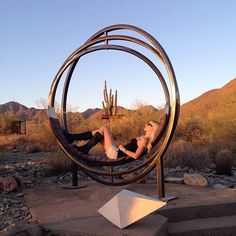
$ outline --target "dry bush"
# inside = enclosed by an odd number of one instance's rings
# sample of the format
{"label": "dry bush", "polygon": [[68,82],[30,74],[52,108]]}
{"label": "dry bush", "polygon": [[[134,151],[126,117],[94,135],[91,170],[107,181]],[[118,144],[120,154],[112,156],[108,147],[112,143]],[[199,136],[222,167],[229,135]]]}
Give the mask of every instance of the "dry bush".
{"label": "dry bush", "polygon": [[36,142],[34,142],[36,141],[32,142],[26,146],[25,151],[28,153],[34,153],[43,151],[42,146]]}
{"label": "dry bush", "polygon": [[14,134],[10,135],[1,135],[0,138],[0,150],[4,151],[9,150],[17,149],[21,150],[27,141],[27,136],[25,135],[21,135]]}
{"label": "dry bush", "polygon": [[232,171],[233,154],[230,150],[226,149],[218,152],[216,158],[216,173],[220,175],[230,175],[232,174],[231,169]]}
{"label": "dry bush", "polygon": [[190,167],[196,169],[204,167],[210,163],[211,163],[211,161],[209,157],[209,151],[207,147],[206,146],[194,144],[194,143],[179,139],[171,144],[164,158],[166,166],[172,168],[177,166],[186,167]]}
{"label": "dry bush", "polygon": [[196,119],[188,118],[184,120],[182,119],[179,120],[175,135],[176,138],[185,140],[189,142],[200,144],[204,144],[205,143],[210,142],[211,138],[210,132],[205,123],[199,119]]}
{"label": "dry bush", "polygon": [[27,123],[27,151],[44,151],[48,151],[55,150],[57,146],[55,139],[51,130],[50,125],[48,120],[45,121],[40,123],[30,122]]}
{"label": "dry bush", "polygon": [[47,151],[56,150],[58,146],[56,143],[55,138],[52,133],[48,120],[45,121],[41,123],[37,123],[34,121],[27,121],[27,134],[25,135],[17,134],[5,135],[1,135],[0,138],[0,149],[3,151],[16,149],[20,151],[25,151],[29,153],[43,151]]}
{"label": "dry bush", "polygon": [[50,168],[47,172],[46,174],[50,176],[58,175],[63,173],[67,173],[67,172],[71,171],[72,167],[71,163],[73,163],[67,158],[66,158],[65,154],[61,152],[54,152],[46,155],[44,159],[44,164],[48,165]]}

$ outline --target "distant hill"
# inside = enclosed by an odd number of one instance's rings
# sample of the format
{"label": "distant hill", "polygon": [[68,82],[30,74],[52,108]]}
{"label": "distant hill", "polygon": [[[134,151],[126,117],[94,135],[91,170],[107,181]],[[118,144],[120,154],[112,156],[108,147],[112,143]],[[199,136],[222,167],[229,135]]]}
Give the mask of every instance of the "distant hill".
{"label": "distant hill", "polygon": [[[219,123],[223,121],[231,124],[236,123],[235,116],[236,118],[236,78],[231,81],[221,88],[211,90],[205,93],[189,102],[182,105],[181,108],[180,117],[181,119],[192,118],[196,118],[207,121],[211,121],[215,123]],[[29,108],[17,102],[12,101],[7,103],[0,105],[0,114],[7,112],[11,112],[18,115],[20,119],[26,119],[30,120],[34,119],[41,120],[46,118],[47,116],[46,110],[33,108],[34,107]],[[85,111],[81,113],[85,118],[91,120],[100,118],[102,114],[102,110],[98,108],[91,109],[90,108]],[[148,105],[146,106],[142,106],[135,111],[144,113],[155,114],[159,110],[152,106]],[[118,114],[122,114],[127,115],[134,111],[134,110],[125,109],[124,107],[118,107]]]}
{"label": "distant hill", "polygon": [[45,119],[46,115],[46,110],[42,109],[38,109],[34,108],[33,107],[29,108],[17,102],[11,101],[9,102],[4,104],[0,104],[0,114],[3,114],[7,112],[10,112],[17,115],[20,120],[29,120],[36,119],[40,121],[41,120]]}
{"label": "distant hill", "polygon": [[154,107],[150,105],[145,105],[147,106],[142,106],[138,108],[137,107],[137,111],[141,112],[145,112],[152,113],[159,112],[157,111],[159,110]]}
{"label": "distant hill", "polygon": [[9,112],[18,113],[23,113],[27,110],[29,109],[25,106],[17,102],[11,101],[10,102],[0,105],[0,111],[1,115],[3,113]]}
{"label": "distant hill", "polygon": [[[102,109],[98,109],[97,112],[92,113],[89,117],[87,117],[89,120],[90,121],[98,119],[102,119],[101,118],[103,114],[103,110]],[[128,111],[128,109],[126,109],[120,106],[118,106],[117,109],[117,114],[126,114]],[[84,114],[83,112],[82,114]]]}
{"label": "distant hill", "polygon": [[209,143],[212,143],[213,147],[224,148],[236,151],[236,79],[234,79],[221,88],[212,90],[208,92],[203,94],[197,98],[181,106],[180,118],[179,127],[180,132],[185,136],[189,134],[188,131],[191,136],[191,131],[196,136],[195,130],[198,126],[202,130],[198,135],[198,139],[204,139],[204,135],[206,137]]}
{"label": "distant hill", "polygon": [[82,111],[82,115],[86,118],[87,118],[94,114],[95,113],[99,112],[101,109],[97,108],[92,109],[90,108],[85,111],[83,113]]}
{"label": "distant hill", "polygon": [[[187,103],[181,106],[181,117],[185,118],[188,117],[196,117],[202,119],[214,120],[228,117],[228,119],[233,116],[236,112],[236,78],[235,78],[224,86],[218,89],[214,89],[207,92]],[[234,116],[234,122],[236,117]]]}

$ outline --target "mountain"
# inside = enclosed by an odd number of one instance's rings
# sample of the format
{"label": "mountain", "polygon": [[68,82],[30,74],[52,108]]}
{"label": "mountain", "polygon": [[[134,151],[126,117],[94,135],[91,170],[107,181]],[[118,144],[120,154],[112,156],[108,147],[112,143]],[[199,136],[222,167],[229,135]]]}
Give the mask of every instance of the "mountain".
{"label": "mountain", "polygon": [[[95,120],[97,119],[101,119],[101,118],[103,114],[103,110],[101,109],[100,109],[96,112],[95,112],[88,117],[89,121]],[[130,111],[130,110],[120,106],[117,106],[117,114],[119,115],[123,114],[122,115],[128,114]]]}
{"label": "mountain", "polygon": [[[187,103],[181,106],[181,117],[196,117],[202,119],[214,120],[219,119],[226,119],[226,117],[231,118],[236,112],[236,78],[235,78],[221,88],[211,90],[207,92]],[[235,122],[235,115],[234,120]]]}
{"label": "mountain", "polygon": [[27,110],[29,109],[25,106],[19,103],[12,101],[9,102],[1,105],[0,106],[0,113],[2,114],[7,112],[11,112],[15,114],[16,113],[23,113]]}
{"label": "mountain", "polygon": [[11,101],[9,102],[4,104],[0,104],[0,114],[5,114],[3,113],[9,112],[14,114],[17,115],[20,120],[30,120],[34,119],[39,121],[44,119],[46,116],[46,110],[44,109],[40,109],[32,108],[34,107],[29,108],[17,102]]}
{"label": "mountain", "polygon": [[152,113],[159,112],[157,111],[159,110],[154,107],[150,105],[144,105],[146,106],[142,106],[136,109],[138,110],[135,110],[141,112],[146,113],[144,112],[148,113]]}
{"label": "mountain", "polygon": [[[221,88],[211,90],[192,100],[182,105],[180,111],[180,119],[193,118],[197,118],[203,120],[213,121],[218,123],[222,121],[230,123],[235,122],[236,112],[236,78],[235,78]],[[20,119],[35,119],[40,120],[45,119],[47,115],[44,109],[29,108],[17,102],[12,101],[4,104],[0,104],[0,114],[7,112],[11,112],[18,115]],[[83,112],[82,113],[85,118],[89,118],[89,120],[97,119],[101,117],[102,113],[102,109],[96,108],[92,109],[90,108]],[[140,107],[135,111],[139,112],[153,114],[159,110],[149,105]],[[118,114],[122,114],[126,115],[130,114],[133,110],[126,109],[122,107],[118,107]]]}
{"label": "mountain", "polygon": [[94,114],[95,113],[99,112],[101,109],[97,108],[92,109],[90,108],[85,111],[83,113],[82,111],[82,115],[86,118],[87,118]]}

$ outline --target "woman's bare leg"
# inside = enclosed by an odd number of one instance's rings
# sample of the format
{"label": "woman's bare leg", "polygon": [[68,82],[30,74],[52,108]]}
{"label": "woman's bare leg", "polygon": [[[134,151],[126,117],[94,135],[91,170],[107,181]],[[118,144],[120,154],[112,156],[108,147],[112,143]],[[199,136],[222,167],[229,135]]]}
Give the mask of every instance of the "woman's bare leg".
{"label": "woman's bare leg", "polygon": [[107,151],[113,144],[114,146],[114,141],[112,135],[110,131],[107,127],[102,127],[98,130],[94,130],[97,131],[94,133],[98,132],[102,134],[104,138],[104,145],[103,143],[105,151]]}
{"label": "woman's bare leg", "polygon": [[101,129],[95,129],[97,130],[93,130],[92,133],[93,137],[97,132],[101,133],[100,130]]}

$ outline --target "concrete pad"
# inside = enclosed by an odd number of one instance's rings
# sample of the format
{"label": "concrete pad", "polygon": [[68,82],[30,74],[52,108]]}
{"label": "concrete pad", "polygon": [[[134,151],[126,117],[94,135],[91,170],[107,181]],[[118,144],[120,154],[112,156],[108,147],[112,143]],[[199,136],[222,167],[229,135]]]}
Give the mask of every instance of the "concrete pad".
{"label": "concrete pad", "polygon": [[130,236],[155,236],[153,235],[163,236],[167,235],[167,218],[159,215],[151,215],[121,230],[108,221],[102,216],[85,219],[75,220],[71,220],[45,225],[43,225],[44,230],[53,234],[54,235],[64,235],[71,236],[69,235],[78,236],[105,236],[103,235],[110,236],[119,236],[123,235]]}
{"label": "concrete pad", "polygon": [[101,206],[105,204],[107,200],[122,190],[122,187],[116,187],[104,186],[95,182],[91,182],[87,183],[88,187],[80,189],[64,189],[63,186],[57,185],[53,185],[45,187],[40,187],[32,189],[27,189],[24,191],[25,195],[25,199],[32,215],[33,221],[40,223],[49,223],[61,221],[69,219],[78,219],[99,216],[99,214],[97,211]]}
{"label": "concrete pad", "polygon": [[216,189],[212,187],[210,187],[204,186],[206,187],[198,186],[191,186],[175,184],[165,184],[166,188],[166,195],[170,194],[171,195],[178,196],[179,198],[175,200],[168,202],[168,204],[162,209],[175,208],[191,206],[196,206],[210,204],[221,204],[225,203],[236,202],[236,189]]}
{"label": "concrete pad", "polygon": [[[47,186],[47,188],[41,187],[31,189],[27,189],[24,191],[27,204],[35,221],[42,223],[51,223],[71,219],[80,219],[99,216],[98,209],[123,189],[129,190],[152,197],[158,198],[157,188],[157,184],[137,184],[137,183],[129,185],[116,187],[103,185],[93,181],[85,182],[88,186],[88,187],[80,189],[63,189],[63,186],[55,185]],[[167,209],[171,209],[192,206],[211,204],[215,203],[234,202],[236,201],[236,189],[230,189],[220,190],[208,187],[190,186],[175,184],[165,184],[166,190],[166,195],[174,195],[179,197],[178,199],[171,201],[161,209],[157,211],[157,214]]]}
{"label": "concrete pad", "polygon": [[228,216],[213,218],[198,219],[174,223],[170,223],[168,226],[168,232],[173,236],[187,236],[206,235],[213,236],[217,235],[226,236],[232,235],[236,235],[236,215],[231,215],[233,216]]}

